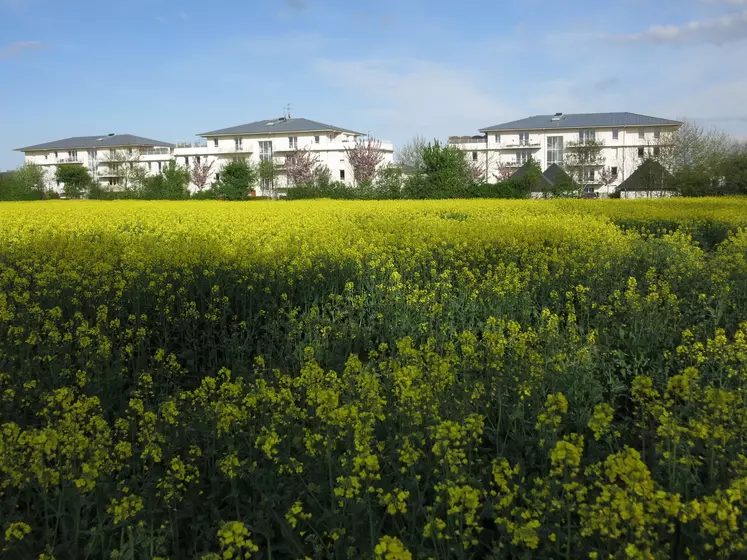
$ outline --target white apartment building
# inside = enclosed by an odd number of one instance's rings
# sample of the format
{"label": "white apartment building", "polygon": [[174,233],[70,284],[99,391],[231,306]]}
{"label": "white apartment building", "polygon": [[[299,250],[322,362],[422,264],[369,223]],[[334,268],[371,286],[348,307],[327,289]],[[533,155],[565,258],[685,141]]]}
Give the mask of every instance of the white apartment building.
{"label": "white apartment building", "polygon": [[[25,161],[41,165],[46,169],[47,187],[58,191],[62,189],[54,179],[57,165],[85,165],[94,178],[102,184],[122,188],[124,167],[142,166],[151,174],[159,173],[168,161],[173,160],[191,170],[197,165],[210,165],[208,185],[219,179],[221,170],[225,164],[238,158],[257,164],[263,161],[273,161],[277,175],[272,185],[259,184],[253,195],[283,194],[289,185],[284,169],[287,160],[296,150],[305,149],[316,155],[320,166],[325,166],[330,170],[332,180],[353,184],[355,179],[345,150],[356,145],[356,140],[366,135],[358,132],[302,118],[292,118],[288,115],[277,119],[260,121],[199,134],[206,141],[187,144],[171,144],[130,135],[113,135],[70,138],[17,149],[25,153]],[[393,146],[391,142],[382,141],[380,148],[384,155],[383,166],[393,163]]]}
{"label": "white apartment building", "polygon": [[122,168],[135,162],[145,167],[152,173],[158,173],[168,160],[172,159],[173,144],[127,134],[109,134],[96,136],[74,137],[16,149],[25,153],[25,162],[40,165],[44,172],[45,189],[61,192],[62,186],[58,184],[55,178],[57,167],[64,165],[81,165],[86,167],[93,178],[98,181],[101,185],[115,187],[122,183]]}
{"label": "white apartment building", "polygon": [[[513,169],[518,169],[528,161],[530,157],[538,162],[543,171],[553,164],[564,167],[568,160],[567,155],[575,146],[588,140],[595,140],[603,144],[596,162],[583,169],[584,176],[582,180],[587,192],[607,196],[636,170],[645,157],[658,155],[667,138],[681,126],[682,122],[626,112],[616,113],[600,113],[539,115],[479,129],[480,135],[464,137],[454,136],[449,138],[449,143],[465,151],[473,166],[484,171],[488,182],[497,182]],[[603,171],[613,179],[607,186],[602,185]]]}
{"label": "white apartment building", "polygon": [[[288,115],[277,119],[260,121],[198,134],[207,141],[205,145],[175,148],[174,155],[180,164],[191,166],[195,157],[205,157],[212,164],[213,179],[218,178],[223,165],[237,157],[243,158],[257,165],[263,161],[272,161],[279,174],[274,185],[260,184],[257,195],[266,195],[272,190],[281,194],[290,186],[284,171],[285,162],[297,150],[308,150],[315,155],[320,166],[326,166],[330,171],[332,180],[353,184],[355,178],[345,150],[355,146],[356,140],[366,136],[358,132],[302,118],[292,118]],[[393,143],[382,140],[380,148],[384,156],[382,167],[393,163]]]}

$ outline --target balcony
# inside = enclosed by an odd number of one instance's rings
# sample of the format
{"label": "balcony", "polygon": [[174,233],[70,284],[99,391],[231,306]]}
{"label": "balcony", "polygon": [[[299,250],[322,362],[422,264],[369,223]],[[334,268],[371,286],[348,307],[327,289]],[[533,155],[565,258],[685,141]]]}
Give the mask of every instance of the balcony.
{"label": "balcony", "polygon": [[500,144],[497,149],[503,150],[526,149],[537,149],[541,148],[541,143],[537,141],[532,141],[528,142],[520,143]]}
{"label": "balcony", "polygon": [[171,155],[172,151],[170,148],[150,148],[148,149],[143,149],[139,150],[139,155],[143,156],[162,155]]}
{"label": "balcony", "polygon": [[448,145],[456,146],[463,145],[472,145],[476,144],[486,146],[488,142],[486,137],[449,137],[448,141]]}
{"label": "balcony", "polygon": [[76,158],[61,158],[56,161],[57,164],[81,164],[84,163],[80,160]]}

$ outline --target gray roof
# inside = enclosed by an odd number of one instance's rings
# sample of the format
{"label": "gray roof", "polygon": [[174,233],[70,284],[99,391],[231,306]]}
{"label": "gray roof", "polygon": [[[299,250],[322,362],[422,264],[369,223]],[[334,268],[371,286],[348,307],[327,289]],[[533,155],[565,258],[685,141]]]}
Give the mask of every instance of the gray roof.
{"label": "gray roof", "polygon": [[539,115],[496,125],[480,129],[480,132],[488,132],[508,130],[532,130],[553,129],[605,127],[652,126],[678,126],[683,123],[678,121],[625,112],[613,112],[609,113],[561,114],[558,120],[553,120],[556,115]]}
{"label": "gray roof", "polygon": [[[517,179],[525,176],[532,162],[528,161],[516,170],[511,176],[512,179],[516,178]],[[542,183],[544,183],[551,187],[554,185],[549,178],[543,173],[540,177]],[[537,186],[532,188],[536,190],[540,190]],[[534,163],[537,163],[535,159]]]}
{"label": "gray roof", "polygon": [[617,192],[628,191],[671,190],[673,185],[674,177],[662,164],[655,160],[648,158],[623,182],[616,189]]}
{"label": "gray roof", "polygon": [[34,145],[16,149],[15,151],[55,150],[82,149],[102,147],[125,147],[129,146],[168,147],[175,147],[172,144],[128,134],[104,135],[95,136],[73,137],[55,141]]}
{"label": "gray roof", "polygon": [[330,131],[343,132],[358,135],[362,135],[362,133],[302,118],[279,118],[275,119],[258,121],[242,125],[212,131],[199,134],[198,136],[239,135],[255,135],[273,133],[308,132],[325,131]]}

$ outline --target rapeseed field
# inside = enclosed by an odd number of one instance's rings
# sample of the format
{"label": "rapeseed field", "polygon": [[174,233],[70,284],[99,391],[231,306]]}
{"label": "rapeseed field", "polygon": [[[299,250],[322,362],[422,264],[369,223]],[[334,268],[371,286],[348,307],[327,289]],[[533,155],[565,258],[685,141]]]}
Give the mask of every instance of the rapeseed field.
{"label": "rapeseed field", "polygon": [[0,204],[0,557],[13,559],[122,558],[130,559],[347,558],[571,558],[608,559],[739,558],[747,554],[747,204],[744,198],[658,201],[120,202],[68,201]]}

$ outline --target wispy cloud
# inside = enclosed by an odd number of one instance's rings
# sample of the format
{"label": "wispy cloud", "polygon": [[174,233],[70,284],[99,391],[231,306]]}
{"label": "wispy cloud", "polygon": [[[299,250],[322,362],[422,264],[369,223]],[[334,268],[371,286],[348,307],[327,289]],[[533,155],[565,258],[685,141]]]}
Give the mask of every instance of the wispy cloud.
{"label": "wispy cloud", "polygon": [[307,5],[305,0],[284,0],[285,5],[289,8],[295,10],[301,11],[306,9]]}
{"label": "wispy cloud", "polygon": [[477,129],[500,121],[510,114],[510,109],[488,90],[481,87],[476,77],[466,72],[438,62],[403,57],[390,59],[337,60],[321,59],[315,62],[313,68],[329,82],[341,89],[343,94],[352,94],[362,105],[371,107],[367,112],[369,118],[378,123],[379,128],[386,130],[400,138],[418,132],[432,137],[458,133],[470,133]]}
{"label": "wispy cloud", "polygon": [[[747,39],[747,9],[745,11],[707,20],[694,21],[681,25],[653,25],[644,31],[631,34],[615,36],[616,38],[631,42],[662,44],[687,44],[706,43],[720,45]],[[744,0],[740,0],[744,4]]]}
{"label": "wispy cloud", "polygon": [[23,52],[29,50],[39,50],[47,47],[44,43],[37,41],[18,41],[13,43],[7,48],[0,50],[0,58],[19,55]]}

